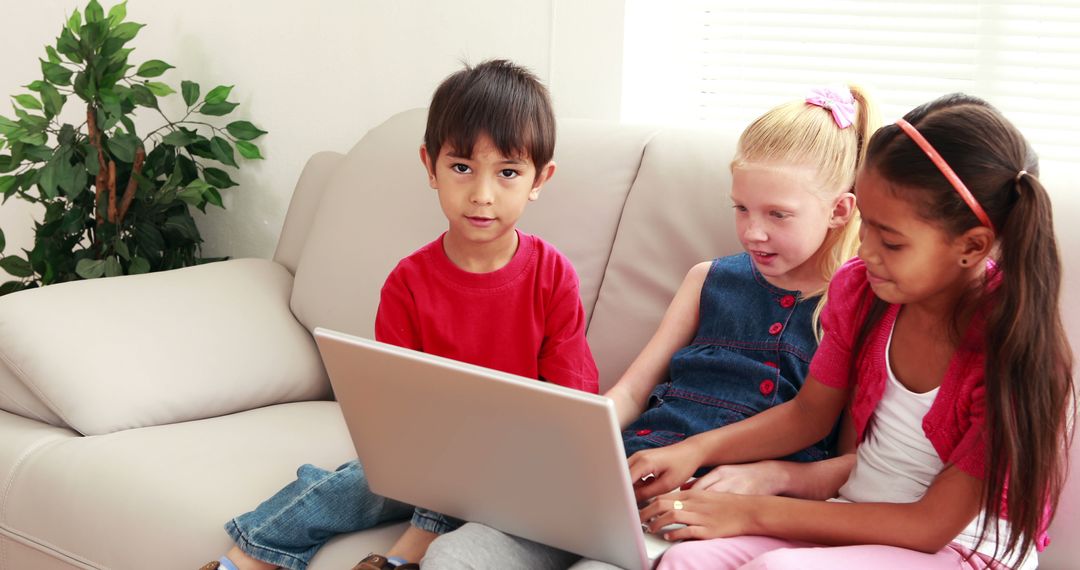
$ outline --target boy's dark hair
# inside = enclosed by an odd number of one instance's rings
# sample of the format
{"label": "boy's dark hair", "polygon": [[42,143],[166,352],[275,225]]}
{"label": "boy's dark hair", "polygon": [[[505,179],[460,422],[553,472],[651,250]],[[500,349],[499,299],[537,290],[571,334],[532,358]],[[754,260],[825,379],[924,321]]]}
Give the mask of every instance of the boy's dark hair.
{"label": "boy's dark hair", "polygon": [[466,64],[465,68],[447,77],[435,91],[429,109],[424,143],[431,161],[435,163],[444,144],[448,146],[458,155],[467,157],[472,155],[473,146],[480,135],[487,134],[503,156],[532,159],[538,173],[553,157],[555,141],[555,119],[548,91],[532,72],[507,60],[490,60],[473,67]]}
{"label": "boy's dark hair", "polygon": [[[997,228],[996,260],[1001,281],[985,283],[966,297],[953,321],[959,323],[964,310],[979,302],[986,307],[985,413],[986,473],[982,483],[982,508],[985,516],[980,542],[1006,511],[1011,534],[995,541],[1005,554],[1018,553],[1017,560],[1026,557],[1048,522],[1043,506],[1056,507],[1064,486],[1071,435],[1069,417],[1072,413],[1074,393],[1071,353],[1059,311],[1061,262],[1054,232],[1050,198],[1038,178],[1038,157],[1019,131],[998,110],[982,99],[962,94],[950,94],[912,110],[903,117],[925,137],[962,180]],[[913,204],[918,214],[953,237],[982,224],[922,149],[895,124],[878,129],[869,143],[866,164],[891,184],[893,194]],[[882,316],[885,304],[876,298],[857,338],[855,354],[866,341],[872,324]],[[1000,500],[1007,487],[1007,500]]]}

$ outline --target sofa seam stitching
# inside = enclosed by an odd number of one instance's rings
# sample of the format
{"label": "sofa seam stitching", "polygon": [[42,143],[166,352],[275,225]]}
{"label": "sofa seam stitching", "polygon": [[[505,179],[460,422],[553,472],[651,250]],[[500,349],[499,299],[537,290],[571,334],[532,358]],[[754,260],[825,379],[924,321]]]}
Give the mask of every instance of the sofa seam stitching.
{"label": "sofa seam stitching", "polygon": [[[61,555],[71,562],[86,568],[104,568],[99,565],[77,556],[48,542],[38,540],[19,532],[5,524],[0,524],[0,535],[7,536],[10,541],[20,543],[45,555]],[[0,540],[0,545],[4,544],[8,541]],[[3,561],[6,562],[6,546],[5,553]],[[0,568],[7,568],[6,564]]]}
{"label": "sofa seam stitching", "polygon": [[[0,351],[0,360],[16,375],[20,382],[48,407],[61,421],[65,422],[65,426],[56,426],[59,427],[70,427],[66,415],[60,412],[55,403],[32,383],[27,381],[28,375],[23,371],[21,367],[14,363],[5,351]],[[48,424],[41,418],[33,418]]]}

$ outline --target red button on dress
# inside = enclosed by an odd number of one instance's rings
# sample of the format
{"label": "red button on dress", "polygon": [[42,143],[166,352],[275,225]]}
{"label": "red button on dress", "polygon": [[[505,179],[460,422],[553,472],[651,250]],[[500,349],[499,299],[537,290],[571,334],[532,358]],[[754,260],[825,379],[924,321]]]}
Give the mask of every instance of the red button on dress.
{"label": "red button on dress", "polygon": [[794,305],[796,300],[794,296],[790,295],[786,295],[780,298],[779,303],[783,308],[790,308]]}
{"label": "red button on dress", "polygon": [[768,396],[774,391],[775,385],[773,381],[769,379],[761,380],[759,387],[760,392],[764,395]]}
{"label": "red button on dress", "polygon": [[652,433],[652,430],[648,429],[641,429],[636,432],[637,437],[638,436],[643,436],[648,435]]}
{"label": "red button on dress", "polygon": [[775,322],[769,327],[768,332],[772,335],[777,335],[783,330],[783,326],[780,322]]}

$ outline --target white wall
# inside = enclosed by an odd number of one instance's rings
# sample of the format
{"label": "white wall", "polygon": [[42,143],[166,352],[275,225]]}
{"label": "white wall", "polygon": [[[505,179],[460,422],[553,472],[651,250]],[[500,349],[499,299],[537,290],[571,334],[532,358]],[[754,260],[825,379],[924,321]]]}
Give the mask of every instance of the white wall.
{"label": "white wall", "polygon": [[[197,80],[205,91],[217,84],[235,84],[231,99],[242,104],[228,119],[246,118],[270,133],[258,140],[266,161],[244,163],[234,178],[241,186],[224,191],[225,211],[209,209],[207,215],[194,213],[206,241],[203,252],[208,255],[271,257],[293,187],[307,157],[320,150],[347,151],[366,131],[401,110],[426,106],[438,81],[459,68],[462,59],[473,63],[493,57],[508,58],[529,67],[550,85],[559,116],[617,119],[619,111],[622,0],[583,3],[570,0],[457,0],[453,2],[325,0],[307,3],[204,0],[173,2],[129,0],[128,20],[148,24],[133,42],[132,63],[161,58],[177,67],[161,78],[178,89],[180,79]],[[38,61],[79,2],[72,0],[39,0],[32,3],[3,0],[5,31],[0,37],[0,95],[26,92],[20,87],[41,76]],[[0,209],[0,224],[8,238],[7,253],[32,246],[31,211],[25,203],[12,199]],[[13,116],[7,97],[0,105],[0,115]],[[140,125],[159,126],[153,116],[146,116]]]}

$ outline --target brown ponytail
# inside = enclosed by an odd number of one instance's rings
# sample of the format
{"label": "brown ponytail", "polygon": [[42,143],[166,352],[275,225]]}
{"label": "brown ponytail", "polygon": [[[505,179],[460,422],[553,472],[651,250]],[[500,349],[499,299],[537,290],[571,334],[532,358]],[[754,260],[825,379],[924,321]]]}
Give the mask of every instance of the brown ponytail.
{"label": "brown ponytail", "polygon": [[[1067,419],[1072,412],[1072,359],[1058,308],[1060,294],[1061,264],[1053,229],[1050,198],[1036,176],[1026,173],[1008,182],[1017,199],[1001,227],[999,263],[1003,283],[991,293],[993,307],[988,320],[987,350],[986,379],[989,468],[984,481],[984,509],[990,522],[1007,512],[1012,532],[1005,544],[1005,551],[1026,555],[1044,528],[1044,504],[1056,506],[1064,486],[1070,437]],[[1008,490],[1005,506],[999,498],[1007,484]]]}
{"label": "brown ponytail", "polygon": [[[994,541],[1009,555],[1022,559],[1030,553],[1047,524],[1044,507],[1056,508],[1065,482],[1071,433],[1070,418],[1074,408],[1072,357],[1060,316],[1061,262],[1054,233],[1050,199],[1038,179],[1038,159],[1019,131],[992,106],[978,98],[954,93],[917,108],[903,117],[920,131],[960,177],[999,230],[995,276],[970,295],[973,306],[989,308],[986,324],[986,472],[983,480],[982,509],[986,516],[980,542],[999,517],[1007,513],[1011,535]],[[893,124],[878,130],[868,145],[867,166],[891,182],[896,195],[913,203],[920,216],[939,225],[951,235],[958,235],[981,223],[920,149]],[[867,319],[856,345],[862,347],[871,319]],[[958,313],[972,308],[971,304],[958,309]]]}

